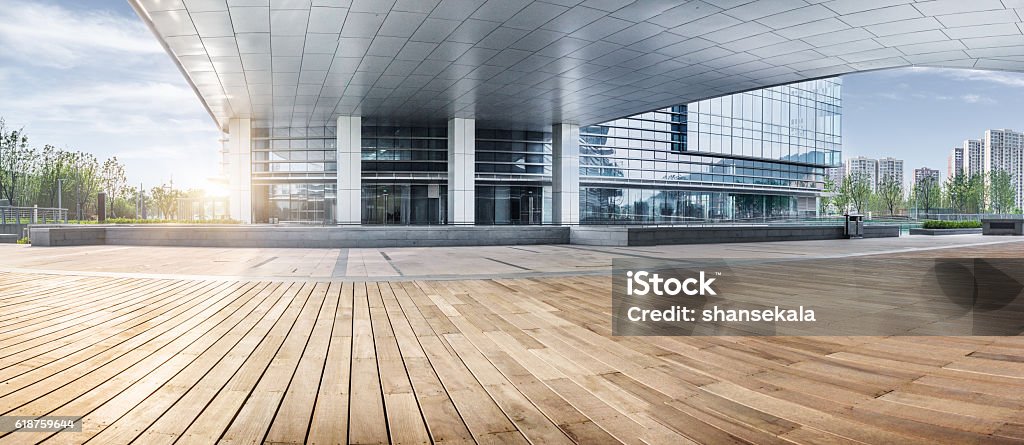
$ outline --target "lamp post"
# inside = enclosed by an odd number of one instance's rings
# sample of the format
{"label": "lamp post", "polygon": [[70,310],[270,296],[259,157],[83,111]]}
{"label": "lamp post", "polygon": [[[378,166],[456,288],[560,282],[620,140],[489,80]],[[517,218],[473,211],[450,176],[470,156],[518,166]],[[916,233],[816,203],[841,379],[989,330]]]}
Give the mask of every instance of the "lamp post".
{"label": "lamp post", "polygon": [[[63,209],[62,202],[62,192],[63,178],[59,178],[57,179],[58,187],[58,212],[61,212],[62,207]],[[65,212],[65,223],[67,223],[67,217]],[[58,213],[58,220],[60,215]]]}
{"label": "lamp post", "polygon": [[[143,182],[140,182],[140,186],[138,191],[137,198],[136,214],[135,218],[140,220],[140,215],[144,215],[144,195]],[[141,217],[144,218],[144,216]]]}

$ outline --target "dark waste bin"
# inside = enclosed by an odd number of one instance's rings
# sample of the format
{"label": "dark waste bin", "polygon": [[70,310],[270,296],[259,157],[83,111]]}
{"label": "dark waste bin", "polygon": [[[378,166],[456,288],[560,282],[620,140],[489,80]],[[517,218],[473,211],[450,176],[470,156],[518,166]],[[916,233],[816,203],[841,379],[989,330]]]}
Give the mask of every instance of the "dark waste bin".
{"label": "dark waste bin", "polygon": [[846,215],[845,228],[845,236],[850,239],[863,238],[864,224],[863,215]]}

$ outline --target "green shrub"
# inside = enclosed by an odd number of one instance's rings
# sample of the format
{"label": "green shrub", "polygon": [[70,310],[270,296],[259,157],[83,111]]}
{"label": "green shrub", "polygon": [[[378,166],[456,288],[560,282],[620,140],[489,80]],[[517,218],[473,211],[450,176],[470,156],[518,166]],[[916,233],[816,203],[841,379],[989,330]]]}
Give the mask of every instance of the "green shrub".
{"label": "green shrub", "polygon": [[15,242],[18,244],[31,244],[30,239],[27,237],[22,237]]}
{"label": "green shrub", "polygon": [[178,224],[239,224],[240,221],[228,219],[204,220],[182,220],[160,219],[144,219],[122,218],[108,218],[105,223],[112,224],[165,224],[169,223]]}
{"label": "green shrub", "polygon": [[[238,220],[228,219],[202,220],[183,220],[161,219],[146,219],[124,218],[109,218],[104,222],[107,224],[240,224]],[[71,220],[70,223],[75,224],[97,224],[97,220]]]}
{"label": "green shrub", "polygon": [[970,221],[947,221],[930,220],[922,222],[922,228],[929,229],[962,229],[981,228],[982,226],[981,222],[976,220]]}

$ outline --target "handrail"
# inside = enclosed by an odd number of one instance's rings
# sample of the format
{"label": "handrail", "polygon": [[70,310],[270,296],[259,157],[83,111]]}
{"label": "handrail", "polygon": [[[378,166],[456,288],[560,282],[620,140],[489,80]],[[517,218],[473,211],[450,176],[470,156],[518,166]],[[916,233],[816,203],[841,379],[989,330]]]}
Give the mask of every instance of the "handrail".
{"label": "handrail", "polygon": [[0,225],[16,225],[31,224],[68,222],[68,209],[60,208],[33,207],[0,206]]}

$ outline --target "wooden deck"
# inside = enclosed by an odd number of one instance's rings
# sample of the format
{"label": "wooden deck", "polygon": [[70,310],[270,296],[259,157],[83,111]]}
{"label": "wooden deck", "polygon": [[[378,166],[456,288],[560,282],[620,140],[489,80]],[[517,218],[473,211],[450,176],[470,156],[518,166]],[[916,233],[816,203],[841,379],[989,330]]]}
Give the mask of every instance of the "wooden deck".
{"label": "wooden deck", "polygon": [[13,273],[0,273],[0,415],[84,415],[81,433],[0,433],[0,443],[359,443],[759,443],[1024,443],[1024,338],[870,337],[610,337],[610,278],[597,276],[488,280],[377,282],[295,282],[147,279]]}

